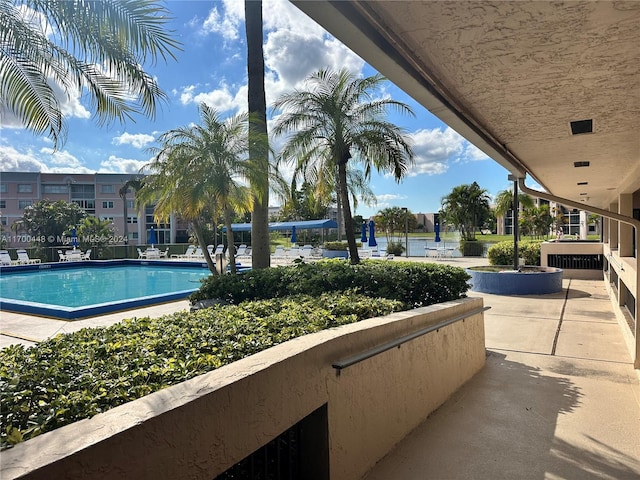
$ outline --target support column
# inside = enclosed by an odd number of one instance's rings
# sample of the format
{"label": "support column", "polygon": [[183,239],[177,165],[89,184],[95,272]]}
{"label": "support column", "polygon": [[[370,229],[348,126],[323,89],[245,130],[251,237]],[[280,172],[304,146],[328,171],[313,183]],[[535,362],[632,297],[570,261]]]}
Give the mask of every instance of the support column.
{"label": "support column", "polygon": [[[618,231],[619,253],[620,257],[629,257],[633,256],[633,241],[634,227],[626,223],[619,222]],[[619,194],[618,213],[629,217],[633,217],[633,198],[632,194]]]}
{"label": "support column", "polygon": [[[619,222],[610,218],[609,223],[609,242],[611,250],[618,250],[618,232],[619,234],[618,228]],[[610,206],[609,210],[613,212],[618,212],[618,204],[613,202]]]}

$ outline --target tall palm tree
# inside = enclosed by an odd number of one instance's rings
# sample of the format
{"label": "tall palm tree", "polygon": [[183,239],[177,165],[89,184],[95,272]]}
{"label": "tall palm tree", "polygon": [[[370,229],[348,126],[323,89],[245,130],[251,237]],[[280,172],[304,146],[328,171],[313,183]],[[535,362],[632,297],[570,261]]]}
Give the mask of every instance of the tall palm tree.
{"label": "tall palm tree", "polygon": [[292,133],[281,153],[284,160],[294,163],[300,168],[308,164],[316,164],[318,173],[336,171],[336,191],[349,247],[351,263],[358,264],[359,260],[349,198],[347,175],[347,166],[350,160],[363,165],[365,176],[369,177],[372,167],[379,171],[391,172],[399,182],[413,161],[412,148],[402,129],[383,119],[389,108],[394,108],[401,113],[414,114],[406,104],[386,98],[376,99],[372,97],[384,79],[380,74],[360,79],[345,69],[338,71],[322,70],[307,77],[306,82],[308,89],[282,95],[275,103],[274,107],[283,111],[274,128],[275,134]]}
{"label": "tall palm tree", "polygon": [[[513,209],[513,190],[503,190],[497,194],[494,200],[494,211],[497,217],[504,217],[509,211]],[[518,204],[524,209],[528,209],[533,207],[535,202],[534,202],[533,198],[528,195],[523,193],[518,193]]]}
{"label": "tall palm tree", "polygon": [[123,215],[124,221],[123,236],[125,240],[125,243],[128,243],[128,214],[127,195],[130,188],[133,188],[136,192],[140,189],[142,185],[142,181],[137,178],[127,180],[119,190],[119,195],[123,202]]}
{"label": "tall palm tree", "polygon": [[[249,129],[267,139],[266,105],[264,79],[263,30],[262,0],[245,0],[245,24],[247,40],[248,96],[249,122]],[[255,178],[250,179],[252,188],[257,194],[254,199],[251,226],[252,248],[252,268],[257,269],[270,267],[270,241],[268,225],[269,187],[268,176],[260,175]],[[269,158],[268,145],[263,142],[249,144],[249,154],[251,161],[256,163],[258,167],[257,171],[267,172],[269,168]]]}
{"label": "tall palm tree", "polygon": [[200,124],[171,130],[160,135],[157,140],[162,147],[151,149],[156,155],[148,167],[153,174],[146,178],[138,195],[138,200],[148,204],[156,202],[154,214],[158,219],[165,219],[174,212],[191,221],[194,231],[202,248],[210,270],[215,273],[215,266],[207,251],[202,229],[207,217],[222,215],[225,223],[231,272],[236,272],[233,232],[231,226],[234,213],[245,213],[251,210],[255,195],[244,182],[260,174],[277,179],[273,170],[257,172],[258,166],[248,158],[249,143],[265,140],[248,130],[248,114],[236,115],[223,121],[215,110],[203,103],[200,107]]}
{"label": "tall palm tree", "polygon": [[[338,208],[338,223],[343,224],[342,219],[341,198],[336,196],[337,186],[338,169],[336,165],[321,161],[320,162],[297,165],[293,173],[292,192],[293,194],[295,182],[300,179],[305,183],[314,185],[313,193],[319,203],[336,203]],[[359,202],[363,201],[365,205],[370,206],[377,204],[377,200],[369,184],[369,177],[361,170],[359,170],[348,164],[346,168],[347,172],[347,187],[352,204],[354,209],[357,209]],[[338,239],[341,240],[341,231],[339,228],[338,235]]]}
{"label": "tall palm tree", "polygon": [[104,0],[98,1],[76,0],[57,1],[41,0],[0,0],[0,105],[10,111],[29,129],[36,133],[50,136],[56,148],[65,141],[65,123],[58,99],[50,82],[60,86],[68,94],[75,89],[83,89],[90,98],[100,125],[114,119],[122,121],[138,113],[154,118],[157,102],[165,98],[155,79],[143,70],[142,65],[148,62],[154,65],[158,59],[175,59],[174,53],[181,45],[163,28],[169,19],[168,10],[155,0]]}

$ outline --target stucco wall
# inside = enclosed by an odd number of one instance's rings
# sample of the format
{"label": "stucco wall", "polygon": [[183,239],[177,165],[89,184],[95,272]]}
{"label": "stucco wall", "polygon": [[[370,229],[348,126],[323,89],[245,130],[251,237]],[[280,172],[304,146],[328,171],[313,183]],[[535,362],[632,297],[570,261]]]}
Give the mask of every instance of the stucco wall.
{"label": "stucco wall", "polygon": [[360,478],[401,439],[421,422],[484,365],[485,357],[483,313],[478,313],[464,320],[442,328],[345,369],[338,375],[332,363],[439,322],[482,307],[482,299],[463,299],[378,318],[302,337],[80,422],[37,437],[1,454],[0,478],[53,479],[211,479],[242,459],[321,406],[327,405],[329,436],[329,467],[332,480],[351,480]]}

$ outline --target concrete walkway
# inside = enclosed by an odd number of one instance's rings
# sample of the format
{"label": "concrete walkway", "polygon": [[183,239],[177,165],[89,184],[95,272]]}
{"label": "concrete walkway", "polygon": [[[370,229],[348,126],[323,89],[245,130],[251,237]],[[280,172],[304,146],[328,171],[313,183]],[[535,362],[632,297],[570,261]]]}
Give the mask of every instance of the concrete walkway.
{"label": "concrete walkway", "polygon": [[554,295],[518,297],[471,293],[470,296],[483,296],[485,305],[493,307],[485,313],[487,366],[404,440],[366,476],[366,480],[433,480],[559,479],[576,480],[595,479],[640,480],[640,385],[603,284],[597,281],[564,280],[565,291]]}
{"label": "concrete walkway", "polygon": [[[485,312],[487,359],[486,367],[401,443],[369,473],[367,480],[479,480],[561,479],[574,480],[597,479],[640,480],[640,386],[602,281],[564,280],[565,291],[556,295],[518,297],[471,293],[484,298],[484,304],[493,308]],[[109,325],[124,318],[159,315],[188,308],[188,302],[182,301],[70,322],[2,312],[0,348],[18,342],[28,345],[56,334],[93,326]],[[463,267],[486,264],[486,259],[456,258],[435,261]],[[411,261],[428,261],[423,258],[410,257]]]}

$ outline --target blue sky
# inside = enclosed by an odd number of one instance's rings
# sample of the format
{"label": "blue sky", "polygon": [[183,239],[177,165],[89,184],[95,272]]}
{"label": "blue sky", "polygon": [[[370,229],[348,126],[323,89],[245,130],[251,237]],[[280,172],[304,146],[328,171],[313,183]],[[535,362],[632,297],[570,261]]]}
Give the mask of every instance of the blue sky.
{"label": "blue sky", "polygon": [[[166,5],[174,17],[170,25],[183,45],[183,51],[177,53],[177,61],[147,68],[170,99],[161,106],[154,121],[137,115],[134,121],[98,127],[90,112],[88,100],[77,92],[61,100],[67,120],[68,134],[66,143],[53,153],[51,141],[44,137],[36,137],[13,122],[10,116],[0,114],[0,171],[85,172],[137,173],[150,159],[148,149],[159,134],[173,128],[185,126],[198,120],[198,105],[204,101],[226,117],[247,109],[246,44],[244,25],[244,2],[239,0],[213,1],[168,1]],[[367,206],[361,203],[355,213],[367,217],[388,206],[408,207],[413,213],[438,211],[442,197],[458,185],[476,181],[492,195],[509,188],[506,170],[474,147],[389,82],[382,93],[410,105],[416,113],[415,117],[389,115],[389,119],[407,130],[414,144],[415,164],[409,175],[399,184],[391,178],[373,173],[370,185],[378,200],[377,205]],[[281,94],[299,86],[307,75],[321,68],[347,68],[366,77],[376,72],[352,52],[285,0],[263,0],[267,101],[268,105]],[[279,141],[272,141],[276,150]]]}

